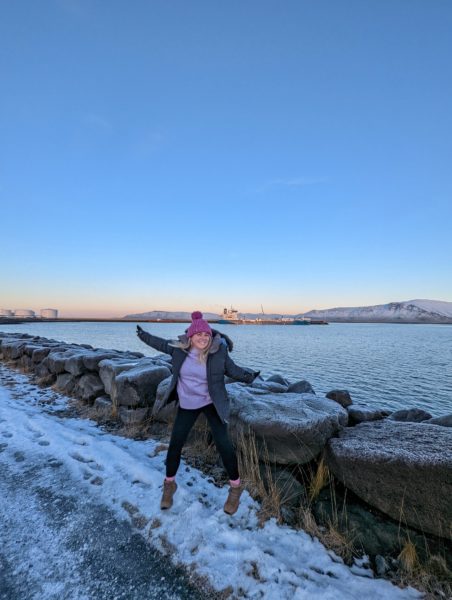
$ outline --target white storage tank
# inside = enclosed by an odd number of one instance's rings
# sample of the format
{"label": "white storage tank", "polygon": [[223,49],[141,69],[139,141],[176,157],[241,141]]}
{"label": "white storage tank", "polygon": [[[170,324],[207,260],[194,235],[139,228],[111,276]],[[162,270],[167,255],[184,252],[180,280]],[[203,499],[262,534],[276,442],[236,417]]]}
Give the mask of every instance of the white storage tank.
{"label": "white storage tank", "polygon": [[33,310],[25,309],[16,309],[15,311],[15,315],[16,317],[33,318],[35,317],[35,313]]}
{"label": "white storage tank", "polygon": [[13,317],[14,315],[13,311],[9,309],[6,309],[0,308],[0,316],[3,317]]}
{"label": "white storage tank", "polygon": [[58,317],[58,310],[56,309],[47,308],[41,310],[40,313],[41,318],[50,319],[57,319]]}

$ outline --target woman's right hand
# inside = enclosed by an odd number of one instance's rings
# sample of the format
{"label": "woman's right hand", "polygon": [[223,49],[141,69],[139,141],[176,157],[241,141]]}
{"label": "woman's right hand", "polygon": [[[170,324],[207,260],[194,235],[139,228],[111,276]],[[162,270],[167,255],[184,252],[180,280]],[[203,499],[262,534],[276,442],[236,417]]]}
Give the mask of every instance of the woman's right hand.
{"label": "woman's right hand", "polygon": [[136,331],[137,336],[141,339],[143,334],[145,333],[143,329],[138,325],[137,324]]}

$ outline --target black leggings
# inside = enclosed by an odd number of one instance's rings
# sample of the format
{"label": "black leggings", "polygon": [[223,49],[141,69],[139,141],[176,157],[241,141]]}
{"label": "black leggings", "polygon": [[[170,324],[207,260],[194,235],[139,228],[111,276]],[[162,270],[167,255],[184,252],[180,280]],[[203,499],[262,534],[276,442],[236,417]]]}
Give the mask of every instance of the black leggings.
{"label": "black leggings", "polygon": [[231,480],[235,480],[239,478],[238,465],[236,454],[228,435],[227,425],[222,422],[213,404],[210,404],[197,409],[184,409],[179,406],[173,428],[166,460],[166,476],[171,477],[175,476],[179,466],[181,457],[181,451],[190,431],[200,414],[204,413],[209,423],[216,447],[219,452],[226,470]]}

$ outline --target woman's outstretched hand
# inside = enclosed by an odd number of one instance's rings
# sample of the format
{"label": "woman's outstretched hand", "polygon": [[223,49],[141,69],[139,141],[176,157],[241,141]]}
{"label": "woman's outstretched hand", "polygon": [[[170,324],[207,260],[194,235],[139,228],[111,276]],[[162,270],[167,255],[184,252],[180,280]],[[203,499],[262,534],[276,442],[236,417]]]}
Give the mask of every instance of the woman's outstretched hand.
{"label": "woman's outstretched hand", "polygon": [[141,340],[145,332],[144,331],[138,324],[136,328],[136,333],[137,335],[140,339]]}

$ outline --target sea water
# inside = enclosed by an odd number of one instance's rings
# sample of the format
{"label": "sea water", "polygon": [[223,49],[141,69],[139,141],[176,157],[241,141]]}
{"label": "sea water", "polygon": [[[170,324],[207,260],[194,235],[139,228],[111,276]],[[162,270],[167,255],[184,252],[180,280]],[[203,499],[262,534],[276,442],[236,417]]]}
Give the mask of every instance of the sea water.
{"label": "sea water", "polygon": [[[436,416],[452,412],[452,325],[373,324],[338,324],[301,326],[283,325],[213,325],[214,328],[228,335],[235,344],[231,357],[237,364],[257,370],[265,377],[278,373],[292,381],[304,379],[310,382],[317,394],[323,394],[332,389],[347,389],[351,394],[354,403],[394,410],[404,408],[419,407]],[[90,344],[95,347],[137,351],[149,356],[158,354],[136,337],[136,323],[80,322],[74,323],[51,322],[47,323],[25,323],[18,325],[0,325],[0,331],[28,333],[67,342]],[[175,339],[189,324],[141,323],[144,329],[167,339]]]}

